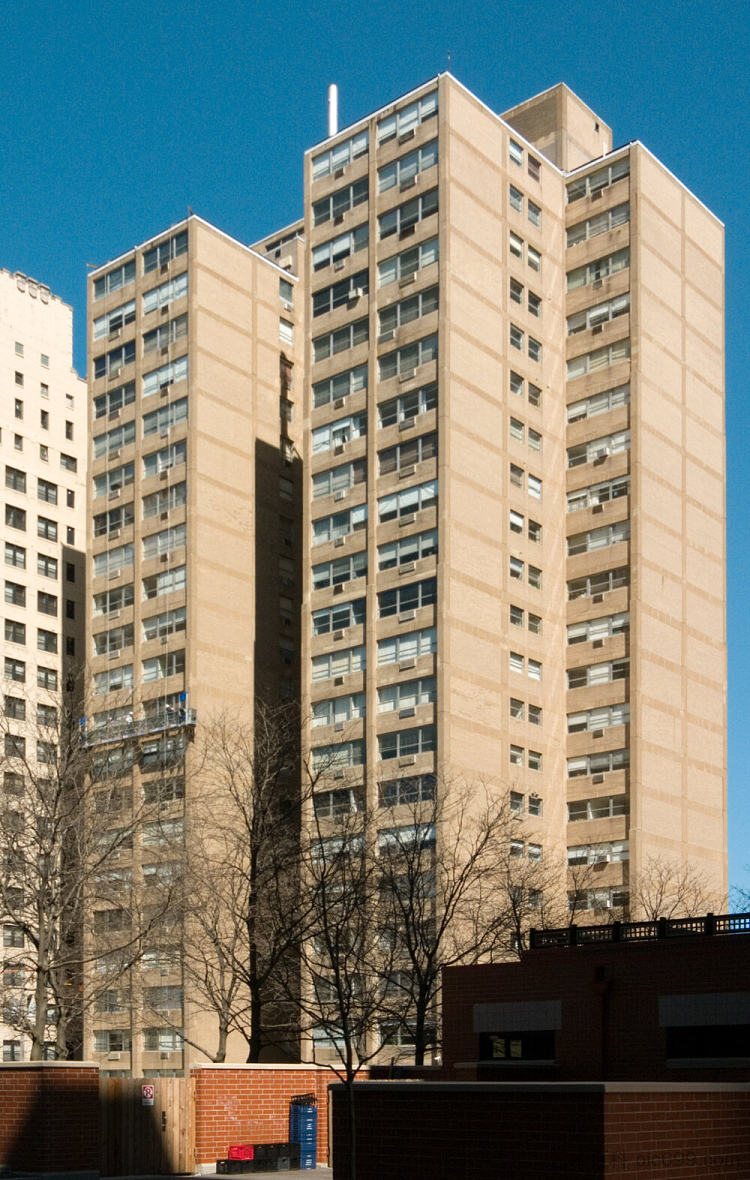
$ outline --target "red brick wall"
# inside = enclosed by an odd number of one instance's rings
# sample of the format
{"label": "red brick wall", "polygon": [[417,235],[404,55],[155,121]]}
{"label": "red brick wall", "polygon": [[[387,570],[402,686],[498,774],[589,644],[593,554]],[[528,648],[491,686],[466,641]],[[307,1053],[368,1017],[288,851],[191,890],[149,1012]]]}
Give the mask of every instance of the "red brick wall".
{"label": "red brick wall", "polygon": [[207,1065],[193,1068],[192,1075],[195,1081],[195,1159],[197,1165],[212,1163],[227,1156],[228,1148],[231,1144],[284,1141],[289,1139],[289,1103],[292,1096],[314,1092],[318,1098],[317,1158],[320,1163],[328,1159],[328,1131],[327,1098],[329,1084],[337,1079],[331,1071],[322,1067],[253,1065],[237,1066]]}
{"label": "red brick wall", "polygon": [[[562,1027],[555,1035],[555,1068],[546,1070],[523,1067],[523,1080],[616,1080],[679,1082],[733,1082],[741,1079],[741,1071],[731,1068],[666,1068],[666,1032],[658,1023],[658,996],[665,994],[747,991],[750,974],[750,936],[734,935],[730,937],[671,939],[640,944],[604,944],[526,952],[520,962],[449,968],[443,971],[443,1075],[446,1080],[463,1081],[477,1075],[454,1065],[478,1061],[479,1036],[473,1030],[473,1010],[476,1003],[528,1000],[561,1000]],[[510,1080],[507,1067],[491,1066],[478,1074],[482,1080]]]}
{"label": "red brick wall", "polygon": [[[693,1180],[697,1177],[746,1180],[750,1173],[750,1086],[718,1086],[699,1092],[685,1086],[618,1087],[589,1084],[534,1085],[419,1083],[360,1083],[356,1087],[357,1180],[497,1180],[498,1175],[528,1179],[614,1180],[635,1175],[645,1180]],[[347,1094],[343,1085],[332,1090],[334,1180],[348,1180]]]}
{"label": "red brick wall", "polygon": [[97,1066],[80,1063],[16,1063],[0,1067],[0,1162],[14,1169],[29,1171],[55,1171],[99,1169],[99,1075]]}

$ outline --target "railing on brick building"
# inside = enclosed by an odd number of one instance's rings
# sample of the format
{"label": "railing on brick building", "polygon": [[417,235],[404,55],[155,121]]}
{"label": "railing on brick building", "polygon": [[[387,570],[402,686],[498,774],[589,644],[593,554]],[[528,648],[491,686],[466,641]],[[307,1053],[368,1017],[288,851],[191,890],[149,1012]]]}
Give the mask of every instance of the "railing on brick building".
{"label": "railing on brick building", "polygon": [[529,949],[543,949],[609,943],[639,943],[663,939],[699,936],[717,936],[750,933],[750,912],[736,914],[716,915],[709,913],[701,917],[661,918],[654,920],[627,922],[616,921],[606,925],[579,926],[575,924],[562,928],[529,931]]}
{"label": "railing on brick building", "polygon": [[135,719],[129,718],[113,720],[100,725],[88,725],[83,719],[80,728],[81,743],[87,747],[124,741],[131,738],[143,737],[178,728],[195,727],[197,720],[196,709],[168,709],[155,715]]}

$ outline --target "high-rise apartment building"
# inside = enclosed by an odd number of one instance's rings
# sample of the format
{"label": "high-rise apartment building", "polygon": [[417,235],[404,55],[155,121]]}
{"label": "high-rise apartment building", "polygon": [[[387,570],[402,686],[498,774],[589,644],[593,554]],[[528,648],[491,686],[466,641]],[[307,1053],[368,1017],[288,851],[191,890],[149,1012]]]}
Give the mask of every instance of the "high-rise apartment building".
{"label": "high-rise apartment building", "polygon": [[446,74],[309,150],[304,168],[307,308],[304,515],[303,715],[310,718],[306,742],[325,771],[320,811],[388,804],[434,790],[432,774],[505,784],[528,825],[522,856],[567,858],[569,898],[585,922],[598,910],[628,906],[629,882],[658,862],[703,870],[719,905],[726,892],[722,226],[640,142],[613,150],[610,128],[562,84],[499,117]]}
{"label": "high-rise apartment building", "polygon": [[[303,745],[320,774],[316,805],[322,817],[364,807],[374,817],[430,795],[437,781],[480,780],[503,787],[527,828],[517,855],[558,865],[560,886],[583,915],[627,907],[630,882],[655,860],[702,869],[720,905],[726,891],[723,362],[723,236],[721,224],[637,141],[613,150],[610,128],[563,85],[498,116],[446,73],[325,141],[305,154],[305,220],[248,250],[195,217],[91,274],[92,578],[90,633],[97,741],[132,744],[133,792],[149,799],[166,763],[189,757],[192,728],[219,710],[294,692],[299,641]],[[143,1026],[126,1003],[93,1021],[87,1051],[111,1070],[171,1073],[187,1060],[177,1032],[202,1019],[183,993],[179,965],[146,957],[136,986],[173,997],[167,1020]],[[146,833],[127,856],[140,889],[160,855]],[[164,804],[173,834],[190,839],[190,787]]]}
{"label": "high-rise apartment building", "polygon": [[[34,797],[26,778],[42,782],[55,759],[60,700],[75,690],[83,657],[86,427],[86,385],[73,370],[73,310],[45,285],[21,273],[0,272],[0,347],[2,351],[4,396],[0,418],[0,446],[3,458],[4,625],[2,638],[3,688],[2,740],[3,848],[2,1052],[4,1061],[27,1059],[31,1045],[23,1024],[35,997],[34,949],[23,926],[28,917],[31,932],[37,928],[35,918],[24,913],[24,903],[32,902],[27,881],[24,900],[23,869],[9,857],[8,833],[30,822],[28,811]],[[50,1026],[46,1052],[54,1056],[54,1029]]]}
{"label": "high-rise apartment building", "polygon": [[[89,275],[90,415],[91,451],[89,549],[92,561],[87,640],[92,661],[88,740],[109,753],[107,775],[121,774],[128,787],[114,796],[131,816],[146,808],[116,859],[130,898],[141,897],[140,913],[148,910],[149,892],[178,870],[201,790],[191,765],[195,728],[228,713],[247,724],[255,695],[272,700],[296,697],[298,691],[299,447],[301,380],[298,281],[289,272],[296,247],[294,231],[285,247],[283,268],[193,216]],[[155,940],[131,975],[118,977],[88,1020],[85,1052],[110,1073],[174,1074],[190,1055],[203,1057],[195,1045],[212,1046],[217,1033],[185,989],[177,929],[171,947]],[[94,911],[89,928],[97,955],[140,907],[110,903]],[[110,814],[105,823],[114,828],[124,817]]]}

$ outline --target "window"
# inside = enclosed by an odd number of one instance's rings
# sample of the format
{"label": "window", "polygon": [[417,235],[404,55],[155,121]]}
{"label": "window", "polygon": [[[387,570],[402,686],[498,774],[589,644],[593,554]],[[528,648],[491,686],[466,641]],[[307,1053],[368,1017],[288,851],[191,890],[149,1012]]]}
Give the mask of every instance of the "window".
{"label": "window", "polygon": [[630,708],[628,702],[609,706],[605,706],[584,711],[580,713],[568,714],[567,721],[567,729],[569,733],[594,731],[616,726],[628,724],[630,719]]}
{"label": "window", "polygon": [[569,866],[598,864],[610,862],[617,863],[629,861],[629,841],[602,842],[604,843],[569,847],[567,851],[567,862]]}
{"label": "window", "polygon": [[363,177],[355,182],[340,189],[326,197],[313,203],[313,225],[317,226],[329,220],[335,220],[343,218],[344,214],[364,202],[368,201],[368,177]]}
{"label": "window", "polygon": [[[24,374],[18,371],[15,371],[15,385],[20,387],[24,387]],[[22,408],[23,403],[16,402],[17,407],[19,404]],[[16,414],[17,417],[23,417],[23,413],[19,414]]]}
{"label": "window", "polygon": [[62,453],[60,454],[60,466],[65,470],[72,472],[77,472],[77,460],[75,457]]}
{"label": "window", "polygon": [[520,559],[510,555],[509,562],[509,575],[511,579],[523,580],[524,574],[524,562]]}
{"label": "window", "polygon": [[313,270],[318,271],[332,265],[338,270],[338,264],[343,263],[345,259],[367,247],[369,239],[369,228],[367,222],[364,223],[313,248],[312,256]]}
{"label": "window", "polygon": [[607,390],[576,402],[569,404],[567,408],[567,419],[569,423],[582,420],[613,409],[629,404],[630,396],[629,385],[622,385],[613,389]]}
{"label": "window", "polygon": [[436,698],[436,682],[434,677],[430,677],[384,686],[378,689],[378,712],[413,710],[421,705],[434,702]]}
{"label": "window", "polygon": [[627,519],[612,524],[567,537],[567,550],[568,556],[599,549],[628,540],[630,536],[630,523]]}
{"label": "window", "polygon": [[48,577],[52,579],[57,579],[58,571],[58,562],[57,558],[48,557],[38,553],[37,560],[37,573],[42,576]]}
{"label": "window", "polygon": [[37,667],[37,686],[51,692],[56,692],[58,688],[58,676],[56,670],[43,667]]}
{"label": "window", "polygon": [[541,342],[529,336],[528,341],[528,354],[531,359],[537,362],[541,362],[542,358],[542,347]]}
{"label": "window", "polygon": [[186,463],[186,454],[187,448],[186,441],[182,440],[143,457],[143,477],[147,478],[171,469],[182,464]]}
{"label": "window", "polygon": [[365,598],[360,598],[315,611],[312,613],[313,635],[319,635],[340,630],[363,623],[365,618]]}
{"label": "window", "polygon": [[377,135],[379,144],[383,144],[396,137],[404,138],[413,134],[421,123],[436,115],[438,107],[438,94],[435,90],[379,121]]}
{"label": "window", "polygon": [[540,523],[529,519],[527,529],[529,540],[535,543],[541,543],[542,537],[542,527]]}
{"label": "window", "polygon": [[524,751],[522,747],[515,745],[511,745],[509,748],[509,758],[511,765],[520,766],[524,766]]}
{"label": "window", "polygon": [[603,462],[610,456],[630,449],[630,430],[624,430],[613,434],[599,437],[588,442],[567,448],[567,466],[570,468],[590,462]]}
{"label": "window", "polygon": [[163,283],[147,292],[143,296],[143,312],[145,316],[158,308],[166,307],[172,302],[184,297],[188,290],[188,273],[186,272]]}
{"label": "window", "polygon": [[26,716],[26,702],[24,698],[6,695],[4,699],[4,712],[6,717],[16,720],[25,720]]}
{"label": "window", "polygon": [[37,529],[37,535],[42,538],[51,541],[57,541],[57,522],[46,517],[38,516]]}
{"label": "window", "polygon": [[416,464],[437,457],[437,433],[429,433],[379,452],[378,457],[380,476],[399,471],[404,475],[406,468],[412,467]]}
{"label": "window", "polygon": [[509,143],[509,156],[511,161],[519,166],[523,166],[523,148],[517,142],[510,138]]}
{"label": "window", "polygon": [[568,822],[575,822],[606,818],[612,818],[629,814],[629,801],[626,795],[592,798],[568,803]]}
{"label": "window", "polygon": [[380,618],[412,612],[427,606],[434,605],[436,601],[437,589],[437,578],[429,578],[422,581],[400,586],[394,589],[382,591],[378,594],[378,614]]}
{"label": "window", "polygon": [[377,652],[378,665],[394,663],[409,664],[424,655],[436,653],[437,647],[436,628],[427,628],[422,630],[388,638],[378,641]]}
{"label": "window", "polygon": [[143,559],[147,560],[156,556],[168,554],[177,549],[184,547],[186,543],[186,524],[182,523],[175,526],[164,529],[157,533],[144,537],[142,543],[142,551]]}
{"label": "window", "polygon": [[381,523],[404,517],[435,506],[437,501],[438,487],[438,480],[432,480],[421,484],[378,499],[378,518]]}
{"label": "window", "polygon": [[367,557],[365,551],[314,566],[312,571],[313,585],[314,590],[322,589],[344,584],[349,581],[366,575],[367,563]]}
{"label": "window", "polygon": [[542,665],[539,661],[529,658],[527,664],[528,675],[530,679],[541,681],[542,677]]}
{"label": "window", "polygon": [[93,358],[93,374],[95,379],[107,376],[113,377],[118,375],[124,366],[135,361],[135,341],[130,341]]}
{"label": "window", "polygon": [[[542,621],[541,617],[528,611],[528,628],[530,632],[538,635],[542,633]],[[530,567],[529,574],[531,579],[534,567]],[[537,584],[541,587],[541,578]]]}
{"label": "window", "polygon": [[311,713],[311,727],[318,727],[347,722],[363,718],[365,714],[365,693],[356,693],[348,695],[318,701],[313,703]]}
{"label": "window", "polygon": [[58,503],[58,485],[41,478],[37,479],[37,488],[39,500],[54,505]]}
{"label": "window", "polygon": [[539,228],[541,227],[542,215],[542,209],[529,198],[527,201],[527,216],[532,225]]}
{"label": "window", "polygon": [[542,480],[536,476],[529,473],[527,479],[527,490],[530,497],[537,499],[542,499],[542,489],[543,487]]}
{"label": "window", "polygon": [[438,537],[437,530],[429,530],[422,533],[399,539],[393,542],[378,547],[378,567],[380,571],[398,567],[437,554]]}
{"label": "window", "polygon": [[528,720],[530,724],[540,725],[541,727],[543,720],[543,711],[541,707],[533,704],[528,704]]}
{"label": "window", "polygon": [[143,252],[143,273],[145,274],[165,265],[174,259],[186,253],[188,249],[188,233],[186,229]]}
{"label": "window", "polygon": [[4,595],[6,603],[17,606],[24,607],[26,604],[26,590],[24,586],[10,581],[5,581],[5,593]]}
{"label": "window", "polygon": [[312,538],[313,546],[345,537],[353,532],[364,528],[367,520],[367,508],[366,503],[356,507],[318,519],[312,522],[313,533]]}
{"label": "window", "polygon": [[627,659],[608,662],[568,669],[567,675],[568,688],[572,689],[597,684],[613,682],[617,680],[626,679],[629,675],[629,663]]}
{"label": "window", "polygon": [[175,675],[183,675],[185,668],[185,654],[184,649],[143,660],[142,667],[142,674],[144,682],[148,682],[165,678]]}
{"label": "window", "polygon": [[187,379],[188,375],[188,356],[183,356],[143,375],[142,384],[142,396],[145,398],[167,389],[172,385]]}
{"label": "window", "polygon": [[26,569],[26,552],[25,548],[6,542],[5,545],[5,563],[12,566],[22,569]]}
{"label": "window", "polygon": [[541,164],[539,160],[529,155],[528,158],[528,173],[531,179],[538,182],[541,178]]}
{"label": "window", "polygon": [[188,328],[188,320],[187,313],[183,314],[152,329],[143,335],[143,355],[166,347],[187,336]]}
{"label": "window", "polygon": [[394,758],[406,758],[436,750],[436,726],[423,726],[378,736],[378,752],[380,760],[388,760]]}
{"label": "window", "polygon": [[436,213],[438,209],[438,189],[434,188],[426,193],[415,197],[408,201],[380,215],[378,219],[379,239],[382,240],[396,233],[402,238],[413,234],[419,222]]}
{"label": "window", "polygon": [[294,340],[294,326],[292,322],[280,317],[279,324],[279,339],[282,344],[293,345]]}
{"label": "window", "polygon": [[438,141],[435,139],[381,167],[378,171],[378,193],[381,194],[399,185],[402,191],[414,184],[419,173],[437,165],[438,159]]}
{"label": "window", "polygon": [[25,682],[26,676],[26,669],[25,662],[9,657],[5,657],[4,664],[4,678],[21,683]]}
{"label": "window", "polygon": [[530,750],[528,750],[527,761],[528,769],[532,771],[542,771],[542,756],[541,752]]}
{"label": "window", "polygon": [[6,504],[5,509],[5,520],[6,526],[25,531],[26,527],[26,511],[12,505]]}
{"label": "window", "polygon": [[312,766],[315,771],[321,771],[364,764],[365,758],[365,743],[363,739],[353,740],[326,746],[314,747],[311,752],[312,758]]}
{"label": "window", "polygon": [[161,614],[145,618],[142,623],[144,642],[184,631],[186,626],[186,610],[184,606],[171,609]]}
{"label": "window", "polygon": [[330,377],[313,385],[313,404],[316,408],[339,400],[367,388],[367,365],[361,365]]}
{"label": "window", "polygon": [[42,651],[54,653],[58,652],[58,637],[56,633],[41,628],[37,628],[37,648]]}
{"label": "window", "polygon": [[585,597],[602,595],[611,590],[629,585],[629,566],[604,571],[593,575],[568,581],[568,600]]}
{"label": "window", "polygon": [[419,366],[437,359],[437,335],[433,334],[411,344],[406,345],[392,352],[378,358],[379,370],[379,379],[383,381],[398,375],[403,381],[414,374]]}
{"label": "window", "polygon": [[572,512],[607,503],[613,500],[630,495],[630,476],[623,476],[576,490],[567,494],[567,511]]}
{"label": "window", "polygon": [[135,441],[135,422],[128,422],[105,433],[94,437],[94,458],[98,458],[106,454],[112,455],[113,452],[131,444]]}
{"label": "window", "polygon": [[94,577],[115,573],[133,564],[134,558],[134,547],[132,543],[110,549],[94,557]]}
{"label": "window", "polygon": [[399,327],[436,311],[438,306],[438,288],[435,286],[392,304],[380,311],[379,316],[379,342],[391,338],[393,334]]}
{"label": "window", "polygon": [[122,327],[135,322],[136,307],[134,299],[126,303],[120,305],[109,312],[96,318],[93,325],[93,339],[98,340],[112,333],[119,333]]}
{"label": "window", "polygon": [[135,279],[135,260],[131,259],[104,275],[94,280],[94,301],[98,300],[108,294],[120,289]]}
{"label": "window", "polygon": [[524,244],[523,239],[513,232],[509,232],[509,249],[512,256],[522,259],[524,251]]}
{"label": "window", "polygon": [[130,689],[133,685],[133,665],[129,664],[115,668],[109,669],[94,675],[94,691],[96,695]]}
{"label": "window", "polygon": [[57,709],[53,706],[41,703],[37,705],[37,724],[44,727],[48,727],[52,728],[56,726],[58,717]]}
{"label": "window", "polygon": [[106,654],[112,652],[118,652],[133,645],[134,635],[133,623],[129,623],[98,634],[94,636],[94,648],[96,655]]}
{"label": "window", "polygon": [[630,617],[628,612],[624,612],[594,619],[586,620],[580,623],[567,625],[567,641],[569,645],[577,643],[599,640],[615,635],[627,633],[630,625]]}
{"label": "window", "polygon": [[[332,285],[314,292],[312,297],[313,317],[328,313],[348,304],[355,302],[369,292],[369,278],[368,273],[365,269]],[[290,339],[285,343],[293,343]]]}
{"label": "window", "polygon": [[312,661],[312,681],[318,681],[341,677],[350,673],[364,670],[365,664],[365,649],[362,645],[314,657]]}
{"label": "window", "polygon": [[530,245],[527,245],[527,265],[533,270],[537,272],[541,271],[541,253]]}
{"label": "window", "polygon": [[593,237],[627,223],[630,217],[629,204],[626,202],[596,215],[567,229],[567,243],[568,249]]}
{"label": "window", "polygon": [[385,260],[378,265],[378,287],[386,286],[396,281],[405,280],[415,275],[422,268],[437,262],[438,258],[438,238],[434,237],[401,253]]}
{"label": "window", "polygon": [[351,162],[368,151],[368,132],[366,128],[351,137],[336,144],[332,148],[313,157],[312,162],[312,180],[316,181],[336,172],[345,167]]}
{"label": "window", "polygon": [[6,465],[5,470],[5,486],[10,489],[17,492],[22,493],[26,493],[26,474],[20,470]]}
{"label": "window", "polygon": [[608,322],[630,312],[630,296],[628,292],[601,303],[587,308],[567,317],[566,323],[567,335],[570,336],[589,329],[599,328]]}
{"label": "window", "polygon": [[186,421],[188,417],[188,399],[185,397],[161,407],[143,416],[143,434],[145,438],[157,432],[163,432],[168,430],[181,422]]}
{"label": "window", "polygon": [[527,308],[530,314],[538,318],[541,316],[542,308],[542,302],[541,297],[532,291],[527,291]]}
{"label": "window", "polygon": [[341,492],[364,482],[366,478],[366,459],[358,459],[351,462],[327,469],[313,476],[312,487],[313,498],[316,499]]}
{"label": "window", "polygon": [[566,278],[567,291],[570,292],[591,284],[596,287],[601,286],[604,279],[608,278],[629,266],[629,247],[625,247],[617,251],[569,271]]}
{"label": "window", "polygon": [[[143,599],[149,599],[171,593],[177,590],[184,590],[186,586],[186,566],[182,565],[150,576],[142,579]],[[119,609],[120,603],[114,604],[112,597],[118,591],[110,591],[110,609]],[[129,590],[129,599],[132,603],[132,586],[123,588],[124,592]],[[120,605],[128,605],[128,602],[124,602]]]}
{"label": "window", "polygon": [[599,194],[608,186],[629,175],[629,156],[624,156],[613,162],[586,175],[569,182],[566,187],[567,203],[571,203],[586,196],[593,196]]}
{"label": "window", "polygon": [[26,739],[21,736],[6,733],[4,736],[4,753],[7,758],[17,758],[21,759],[25,758],[26,752]]}
{"label": "window", "polygon": [[56,595],[49,594],[38,590],[37,597],[37,608],[39,612],[51,615],[57,615],[58,605],[58,599]]}
{"label": "window", "polygon": [[524,200],[523,193],[511,184],[509,187],[509,202],[511,209],[522,212]]}
{"label": "window", "polygon": [[355,347],[359,344],[367,341],[369,334],[368,320],[364,318],[347,324],[342,327],[318,337],[313,340],[313,361],[318,362],[341,352]]}

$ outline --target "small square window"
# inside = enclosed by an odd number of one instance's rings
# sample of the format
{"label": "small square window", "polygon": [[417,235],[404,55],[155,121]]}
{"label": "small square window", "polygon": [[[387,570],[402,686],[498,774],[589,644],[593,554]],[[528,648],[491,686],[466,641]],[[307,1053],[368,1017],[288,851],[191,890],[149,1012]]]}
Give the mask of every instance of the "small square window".
{"label": "small square window", "polygon": [[49,411],[42,409],[40,412],[40,424],[43,429],[49,429]]}
{"label": "small square window", "polygon": [[522,700],[510,697],[509,708],[511,718],[523,721],[525,713],[524,704]]}
{"label": "small square window", "polygon": [[524,623],[524,610],[516,605],[510,604],[510,623],[513,625],[523,627]]}
{"label": "small square window", "polygon": [[540,706],[529,704],[528,709],[528,720],[530,724],[542,725],[543,711]]}
{"label": "small square window", "polygon": [[14,413],[16,419],[22,420],[24,415],[24,407],[22,399],[15,399],[14,404]]}
{"label": "small square window", "polygon": [[530,632],[538,635],[542,633],[542,618],[535,614],[529,612],[528,617],[528,628]]}
{"label": "small square window", "polygon": [[511,300],[519,304],[521,304],[523,300],[523,285],[515,279],[511,277],[510,282],[510,296]]}
{"label": "small square window", "polygon": [[530,268],[538,272],[541,272],[541,253],[529,245],[527,249],[527,262]]}
{"label": "small square window", "polygon": [[67,440],[73,440],[74,434],[74,429],[73,422],[66,420],[65,425],[65,436]]}
{"label": "small square window", "polygon": [[24,347],[23,343],[15,341],[15,354],[20,357],[24,357]]}
{"label": "small square window", "polygon": [[527,215],[529,220],[535,227],[541,227],[542,212],[541,208],[529,199],[527,202]]}
{"label": "small square window", "polygon": [[523,793],[512,791],[510,793],[510,810],[515,813],[520,814],[524,812],[524,798]]}
{"label": "small square window", "polygon": [[523,193],[512,185],[509,187],[509,200],[511,208],[517,211],[523,211]]}
{"label": "small square window", "polygon": [[66,543],[70,545],[75,545],[75,528],[71,526],[67,526],[66,531]]}
{"label": "small square window", "polygon": [[40,354],[40,362],[42,367],[49,368],[49,356],[45,354]]}
{"label": "small square window", "polygon": [[528,157],[528,171],[530,178],[538,182],[541,178],[541,164],[539,160],[530,155]]}
{"label": "small square window", "polygon": [[40,383],[40,395],[44,398],[49,398],[49,386],[45,383]]}
{"label": "small square window", "polygon": [[16,386],[23,387],[24,385],[24,374],[18,371],[15,371],[15,382]]}
{"label": "small square window", "polygon": [[541,771],[542,767],[542,756],[541,752],[529,750],[528,753],[528,766],[530,770],[537,771]]}
{"label": "small square window", "polygon": [[541,817],[543,812],[542,799],[536,795],[530,795],[528,801],[528,810],[530,815],[538,817]]}
{"label": "small square window", "polygon": [[45,462],[48,462],[49,458],[49,453],[48,446],[40,443],[39,451],[40,455],[40,459]]}
{"label": "small square window", "polygon": [[510,745],[509,756],[511,765],[522,766],[524,765],[524,751],[522,747],[515,745]]}

